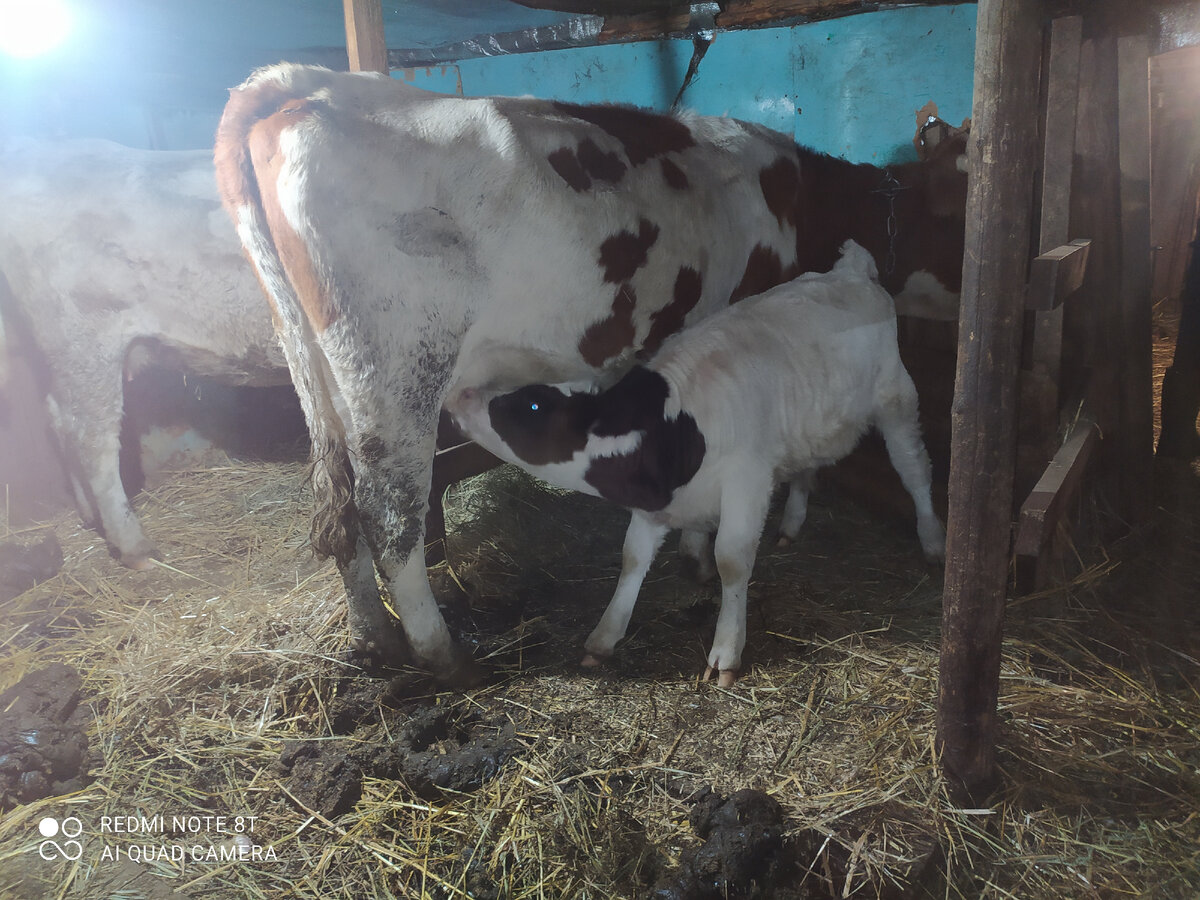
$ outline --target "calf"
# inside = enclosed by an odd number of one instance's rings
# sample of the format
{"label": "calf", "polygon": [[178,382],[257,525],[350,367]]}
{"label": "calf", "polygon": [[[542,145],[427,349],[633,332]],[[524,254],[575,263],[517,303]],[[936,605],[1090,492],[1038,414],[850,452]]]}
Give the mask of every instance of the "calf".
{"label": "calf", "polygon": [[849,240],[830,274],[805,275],[711,317],[666,341],[656,356],[601,393],[574,392],[557,386],[531,385],[505,394],[465,388],[447,403],[458,423],[488,449],[557,485],[604,497],[632,510],[616,592],[598,625],[587,639],[585,665],[610,655],[625,632],[643,579],[668,529],[716,529],[715,554],[722,585],[722,602],[706,676],[719,669],[721,686],[732,684],[744,648],[746,591],[774,484],[791,481],[780,532],[793,539],[804,521],[812,473],[848,454],[871,425],[883,432],[890,458],[915,504],[920,544],[930,561],[943,558],[945,533],[931,506],[929,457],[919,435],[916,390],[899,357],[893,299],[878,285],[874,261],[862,247]]}
{"label": "calf", "polygon": [[0,270],[10,290],[0,292],[0,318],[10,348],[34,349],[48,375],[44,387],[51,426],[62,450],[79,512],[87,523],[100,526],[115,555],[127,566],[144,569],[156,552],[127,500],[119,473],[120,428],[123,414],[123,381],[148,363],[164,363],[231,384],[266,386],[289,384],[289,374],[252,268],[247,264],[232,226],[220,208],[210,152],[143,151],[100,140],[49,142],[21,139],[0,146]]}

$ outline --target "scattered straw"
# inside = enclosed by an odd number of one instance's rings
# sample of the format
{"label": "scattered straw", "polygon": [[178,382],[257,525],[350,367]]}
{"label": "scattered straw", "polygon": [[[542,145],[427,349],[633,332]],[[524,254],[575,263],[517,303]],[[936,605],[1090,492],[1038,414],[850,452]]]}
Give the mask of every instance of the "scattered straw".
{"label": "scattered straw", "polygon": [[[177,473],[138,502],[147,528],[167,554],[164,564],[142,574],[118,568],[95,535],[65,515],[53,524],[68,560],[61,575],[0,607],[0,687],[55,659],[77,667],[92,712],[93,783],[78,794],[19,807],[0,817],[0,896],[258,898],[598,898],[641,897],[699,841],[688,823],[691,796],[703,787],[764,789],[784,806],[797,859],[797,883],[776,897],[872,897],[905,889],[945,898],[1195,897],[1200,889],[1200,676],[1193,589],[1200,566],[1196,502],[1162,512],[1172,529],[1130,538],[1056,594],[1012,604],[1001,678],[1001,792],[985,807],[960,809],[949,801],[933,753],[941,577],[921,564],[916,535],[828,494],[816,496],[799,546],[780,551],[765,545],[752,588],[745,674],[729,691],[699,682],[715,614],[715,588],[681,580],[669,547],[651,573],[628,635],[610,668],[588,673],[578,667],[582,642],[608,600],[618,570],[624,514],[594,500],[541,489],[520,473],[505,469],[458,487],[450,500],[450,562],[432,572],[438,593],[470,597],[450,611],[497,675],[493,684],[464,695],[440,692],[416,675],[405,675],[348,725],[337,725],[344,699],[370,680],[343,658],[346,624],[339,577],[307,550],[308,506],[300,464],[233,466]],[[331,746],[391,743],[415,709],[435,703],[494,728],[511,725],[521,749],[480,789],[424,800],[402,780],[367,776],[354,809],[332,820],[300,800],[275,765],[286,741],[317,738]],[[274,848],[273,861],[142,861],[128,871],[101,857],[102,849],[163,842],[163,836],[102,832],[102,816],[255,815],[254,843]],[[41,861],[35,824],[46,815],[82,819],[86,852],[78,863]],[[229,836],[200,832],[187,842],[214,846]],[[1180,482],[1197,496],[1195,471]]]}

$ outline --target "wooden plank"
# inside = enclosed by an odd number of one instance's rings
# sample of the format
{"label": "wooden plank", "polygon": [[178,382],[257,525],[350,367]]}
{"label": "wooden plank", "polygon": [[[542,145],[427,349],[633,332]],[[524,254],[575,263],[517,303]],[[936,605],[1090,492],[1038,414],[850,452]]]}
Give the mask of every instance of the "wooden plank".
{"label": "wooden plank", "polygon": [[973,108],[962,294],[955,396],[953,406],[948,528],[939,677],[937,743],[945,773],[967,798],[985,794],[996,784],[995,749],[1003,613],[1007,591],[1017,408],[1017,383],[1032,214],[1033,176],[1036,166],[1038,121],[1028,113],[1038,104],[1044,4],[1038,0],[981,0],[978,7]]}
{"label": "wooden plank", "polygon": [[1120,340],[1113,343],[1119,368],[1119,430],[1108,437],[1116,446],[1115,457],[1119,479],[1120,511],[1130,525],[1147,520],[1152,513],[1154,437],[1153,427],[1152,322],[1150,224],[1150,146],[1149,71],[1150,38],[1145,32],[1121,36],[1117,41],[1120,196],[1122,243],[1122,263],[1119,310]]}
{"label": "wooden plank", "polygon": [[386,42],[384,33],[381,0],[343,0],[344,16],[350,71],[374,71],[386,74],[389,72]]}
{"label": "wooden plank", "polygon": [[1051,461],[1021,509],[1014,548],[1017,559],[1017,591],[1024,594],[1046,586],[1046,570],[1043,559],[1069,503],[1077,493],[1093,449],[1099,440],[1099,431],[1093,422],[1081,422]]}
{"label": "wooden plank", "polygon": [[[503,464],[501,460],[480,446],[471,442],[465,442],[437,451],[434,456],[432,482],[429,500],[429,509],[426,515],[425,544],[425,560],[427,565],[433,565],[445,559],[445,526],[443,497],[447,488],[462,479],[483,473]],[[443,415],[443,421],[453,428],[448,417]]]}
{"label": "wooden plank", "polygon": [[1029,284],[1026,295],[1026,309],[1036,311],[1048,311],[1056,309],[1082,286],[1085,273],[1089,247],[1092,242],[1088,239],[1077,239],[1038,255],[1031,263]]}
{"label": "wooden plank", "polygon": [[1045,546],[1079,484],[1088,459],[1099,437],[1099,432],[1094,423],[1085,420],[1077,426],[1052,460],[1025,502],[1022,506],[1014,548],[1018,555],[1036,556]]}

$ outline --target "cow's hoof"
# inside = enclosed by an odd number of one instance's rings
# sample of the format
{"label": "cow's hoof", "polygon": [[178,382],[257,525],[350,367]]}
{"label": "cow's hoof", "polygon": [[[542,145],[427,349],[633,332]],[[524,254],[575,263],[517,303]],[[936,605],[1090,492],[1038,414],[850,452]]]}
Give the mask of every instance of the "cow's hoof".
{"label": "cow's hoof", "polygon": [[136,571],[146,571],[154,567],[156,560],[162,556],[152,544],[141,545],[129,552],[121,554],[120,561],[123,566]]}
{"label": "cow's hoof", "polygon": [[489,671],[475,660],[466,648],[456,645],[450,666],[436,676],[438,681],[455,690],[467,690],[480,686],[484,681]]}
{"label": "cow's hoof", "polygon": [[[717,686],[721,688],[731,688],[734,684],[737,678],[737,670],[727,669],[723,669],[718,672]],[[713,667],[707,666],[702,680],[706,682],[710,680],[714,671]]]}

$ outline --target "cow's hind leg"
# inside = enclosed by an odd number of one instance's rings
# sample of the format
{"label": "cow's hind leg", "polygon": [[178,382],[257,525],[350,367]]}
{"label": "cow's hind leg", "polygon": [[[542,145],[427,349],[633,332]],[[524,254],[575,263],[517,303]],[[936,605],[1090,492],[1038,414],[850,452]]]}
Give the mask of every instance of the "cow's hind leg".
{"label": "cow's hind leg", "polygon": [[916,509],[918,534],[925,558],[932,563],[945,558],[945,531],[933,509],[931,495],[931,466],[928,453],[920,434],[916,389],[905,372],[899,382],[901,388],[882,402],[876,416],[876,423],[885,440],[889,457],[904,486],[912,498]]}
{"label": "cow's hind leg", "polygon": [[751,465],[735,469],[737,477],[728,479],[722,487],[720,520],[715,541],[716,565],[722,581],[722,597],[714,641],[708,657],[705,678],[709,678],[714,670],[719,671],[718,685],[722,687],[732,686],[739,668],[746,637],[746,596],[760,538],[769,506],[772,482],[770,473],[757,472]]}
{"label": "cow's hind leg", "polygon": [[[424,523],[431,481],[433,440],[431,427],[426,457],[422,446],[420,462],[405,454],[403,465],[399,456],[385,457],[376,454],[378,443],[367,452],[373,457],[371,466],[360,467],[356,474],[355,497],[361,525],[412,652],[439,680],[459,686],[467,686],[478,681],[479,671],[467,651],[453,640],[430,588],[424,558]],[[359,613],[368,627],[380,627],[377,614],[365,608]]]}
{"label": "cow's hind leg", "polygon": [[365,539],[359,535],[354,555],[347,564],[339,566],[347,597],[348,620],[352,643],[357,650],[382,664],[396,667],[411,661],[411,653],[395,619],[388,613],[380,596],[373,557]]}
{"label": "cow's hind leg", "polygon": [[634,511],[624,541],[622,557],[622,569],[615,592],[600,621],[585,642],[586,654],[581,663],[586,667],[593,667],[612,655],[615,645],[625,634],[643,581],[669,529]]}

